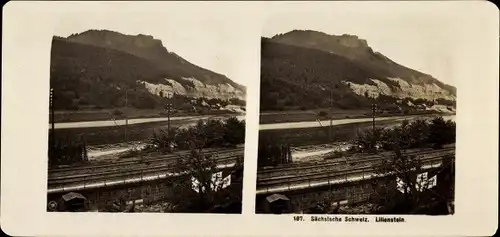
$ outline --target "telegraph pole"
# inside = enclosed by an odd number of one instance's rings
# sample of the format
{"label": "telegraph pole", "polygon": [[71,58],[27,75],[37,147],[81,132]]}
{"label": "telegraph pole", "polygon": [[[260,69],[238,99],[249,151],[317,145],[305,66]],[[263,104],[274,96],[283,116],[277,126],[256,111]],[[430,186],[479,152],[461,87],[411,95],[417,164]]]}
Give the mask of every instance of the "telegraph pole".
{"label": "telegraph pole", "polygon": [[375,143],[375,117],[376,109],[377,105],[376,104],[372,104],[372,148],[374,149],[376,144]]}
{"label": "telegraph pole", "polygon": [[171,125],[170,121],[171,105],[170,100],[171,96],[169,93],[167,99],[168,99],[167,104],[167,116],[168,123],[167,125],[168,131],[170,134]]}
{"label": "telegraph pole", "polygon": [[332,115],[333,111],[333,82],[331,83],[330,96],[330,102],[329,115],[330,119],[329,136],[329,141],[332,142],[332,131],[333,123],[332,119],[333,119]]}
{"label": "telegraph pole", "polygon": [[[170,120],[171,108],[171,99],[173,96],[169,93],[168,92],[166,96],[167,102],[165,109],[167,110],[167,132],[169,136],[170,134],[171,124]],[[161,91],[161,95],[164,99],[165,98],[165,94],[162,92]]]}
{"label": "telegraph pole", "polygon": [[376,108],[376,104],[372,104],[372,127],[374,133],[375,131],[375,116]]}
{"label": "telegraph pole", "polygon": [[50,102],[51,118],[51,125],[52,135],[54,132],[54,112],[53,97],[54,97],[53,92],[53,88],[51,88],[50,91]]}
{"label": "telegraph pole", "polygon": [[[55,143],[55,138],[54,133],[55,131],[54,126],[55,128],[54,113],[54,101],[53,103],[54,97],[53,93],[54,89],[52,87],[50,90],[50,99],[49,103],[51,116],[51,124],[50,143],[50,147],[49,151],[54,151]],[[50,155],[52,155],[51,153]]]}
{"label": "telegraph pole", "polygon": [[126,113],[126,112],[128,108],[128,88],[126,88],[125,93],[125,114],[124,112],[125,116],[125,135],[127,145],[128,143],[128,130],[127,132],[128,126],[128,117]]}

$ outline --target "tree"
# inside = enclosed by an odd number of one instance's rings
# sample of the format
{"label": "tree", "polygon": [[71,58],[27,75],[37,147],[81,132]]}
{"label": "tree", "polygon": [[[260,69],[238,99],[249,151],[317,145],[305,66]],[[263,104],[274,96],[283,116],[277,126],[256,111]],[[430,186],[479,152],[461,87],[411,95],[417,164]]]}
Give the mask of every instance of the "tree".
{"label": "tree", "polygon": [[[454,157],[445,157],[443,160],[443,168],[438,174],[444,172],[448,180],[444,179],[439,189],[432,187],[433,178],[422,175],[424,172],[420,159],[415,156],[405,154],[405,151],[400,148],[398,141],[392,141],[394,155],[384,160],[383,158],[376,171],[379,177],[373,181],[376,192],[372,196],[372,200],[377,206],[374,212],[388,214],[448,214],[453,212],[452,208],[448,208],[449,204],[453,202],[453,191],[454,182],[449,180],[454,180],[454,171],[448,167],[454,163]],[[390,177],[388,182],[387,177]]]}
{"label": "tree", "polygon": [[245,132],[246,128],[245,123],[244,121],[240,121],[235,117],[231,117],[227,119],[226,118],[224,125],[224,132],[223,139],[224,143],[233,146],[244,143],[245,141]]}
{"label": "tree", "polygon": [[150,139],[149,140],[149,144],[153,147],[160,152],[164,153],[168,153],[172,152],[174,148],[178,145],[176,137],[180,133],[178,128],[171,128],[169,132],[168,129],[162,129],[154,130],[152,135]]}
{"label": "tree", "polygon": [[420,120],[420,119],[410,123],[407,127],[407,131],[409,135],[410,140],[409,143],[409,148],[414,148],[423,147],[427,146],[429,137],[430,130],[428,122],[425,120]]}
{"label": "tree", "polygon": [[456,138],[456,126],[455,122],[451,121],[446,121],[441,117],[437,117],[431,121],[429,128],[429,136],[428,141],[432,146],[436,148],[440,148],[444,145],[454,143]]}
{"label": "tree", "polygon": [[378,147],[377,145],[381,142],[382,138],[382,134],[384,133],[384,129],[380,128],[375,128],[374,130],[372,129],[368,129],[364,131],[358,131],[357,139],[355,141],[356,150],[371,152],[376,152]]}
{"label": "tree", "polygon": [[205,139],[205,147],[219,147],[222,145],[225,133],[224,125],[222,121],[214,119],[209,119],[199,126],[197,129],[199,129],[201,133],[200,136],[203,136]]}
{"label": "tree", "polygon": [[170,152],[174,148],[185,150],[191,149],[189,142],[191,138],[196,138],[198,140],[203,141],[203,148],[217,148],[231,146],[235,146],[244,143],[245,139],[245,121],[240,121],[235,117],[231,117],[223,121],[214,119],[210,119],[206,121],[200,120],[193,126],[186,128],[172,128],[170,132],[164,129],[155,130],[150,140],[151,146],[156,148],[159,152]]}
{"label": "tree", "polygon": [[406,155],[400,148],[399,144],[396,140],[393,144],[394,152],[394,156],[392,156],[387,159],[383,159],[380,165],[376,171],[381,177],[391,173],[391,177],[395,177],[396,185],[385,185],[381,186],[382,195],[378,197],[381,205],[387,209],[396,212],[395,214],[404,213],[408,212],[419,201],[417,189],[416,177],[422,170],[422,166],[419,159],[414,156]]}
{"label": "tree", "polygon": [[[177,194],[176,202],[178,206],[178,211],[183,212],[210,212],[216,206],[235,202],[241,204],[241,193],[236,192],[227,186],[228,177],[237,172],[242,172],[243,164],[240,156],[234,162],[233,166],[223,172],[217,166],[223,164],[218,161],[218,156],[212,154],[208,155],[203,153],[203,139],[200,140],[196,137],[192,137],[190,141],[191,151],[189,155],[180,157],[176,160],[175,171],[185,175],[173,183],[174,189]],[[224,173],[228,175],[225,178]]]}

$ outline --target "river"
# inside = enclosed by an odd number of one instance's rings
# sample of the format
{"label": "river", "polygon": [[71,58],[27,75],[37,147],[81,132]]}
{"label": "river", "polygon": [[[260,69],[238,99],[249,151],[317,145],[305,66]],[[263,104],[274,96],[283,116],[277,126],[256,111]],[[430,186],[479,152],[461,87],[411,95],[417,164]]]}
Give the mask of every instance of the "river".
{"label": "river", "polygon": [[[323,120],[319,121],[293,122],[278,123],[270,124],[259,124],[259,130],[271,130],[305,128],[309,128],[325,126],[329,126],[331,120]],[[354,119],[344,119],[332,120],[332,125],[335,126],[346,124],[369,122],[371,122],[373,118],[356,118]],[[405,116],[383,117],[379,117],[374,120],[377,121],[385,121],[390,120],[397,121],[401,121],[406,119],[409,120],[417,118],[431,118],[435,116],[426,116]],[[444,119],[449,120],[455,121],[455,115],[448,115],[443,117]]]}
{"label": "river", "polygon": [[[109,120],[91,121],[73,122],[55,123],[54,126],[55,129],[80,128],[102,127],[121,126],[126,125],[126,119],[122,119],[120,120]],[[193,116],[171,117],[170,120],[173,121],[177,121],[182,120],[182,126],[189,126],[195,124],[198,120],[203,119],[207,119],[211,118],[216,119],[221,119],[229,117],[229,115],[203,115],[199,116]],[[142,118],[128,119],[128,125],[136,124],[156,122],[163,122],[169,120],[165,116],[160,118]],[[237,115],[236,118],[240,120],[244,120],[246,115]]]}

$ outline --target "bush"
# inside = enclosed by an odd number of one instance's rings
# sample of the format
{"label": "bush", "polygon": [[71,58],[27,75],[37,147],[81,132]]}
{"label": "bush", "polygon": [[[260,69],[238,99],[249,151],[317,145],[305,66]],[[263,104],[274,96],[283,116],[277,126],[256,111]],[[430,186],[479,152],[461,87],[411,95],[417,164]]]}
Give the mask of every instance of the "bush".
{"label": "bush", "polygon": [[[239,144],[245,143],[245,121],[240,121],[235,117],[231,117],[224,120],[218,120],[210,119],[205,121],[199,120],[195,126],[179,129],[175,128],[168,132],[164,129],[156,130],[152,135],[150,142],[151,145],[161,152],[169,152],[173,149],[179,149],[183,150],[192,148],[192,145],[201,148],[233,147]],[[198,144],[190,144],[195,140]]]}
{"label": "bush", "polygon": [[153,131],[152,137],[150,138],[149,143],[150,147],[151,147],[161,152],[166,153],[172,152],[176,145],[175,137],[178,132],[177,128],[173,128],[169,132],[168,129],[161,129]]}
{"label": "bush", "polygon": [[437,117],[430,122],[429,129],[429,134],[428,143],[434,147],[439,148],[446,144],[454,143],[456,139],[456,126],[455,122],[451,121],[446,121],[441,117]]}
{"label": "bush", "polygon": [[396,145],[404,149],[432,147],[439,148],[446,144],[450,144],[455,142],[456,128],[455,122],[449,121],[445,121],[442,117],[438,117],[429,122],[425,120],[417,120],[411,123],[405,120],[400,125],[393,128],[387,128],[383,129],[377,128],[374,133],[371,129],[359,132],[355,141],[356,146],[352,149],[356,149],[360,151],[375,151],[379,145],[384,150],[391,150],[395,144]]}
{"label": "bush", "polygon": [[377,144],[381,142],[382,138],[382,134],[384,133],[384,130],[380,128],[375,128],[375,130],[371,129],[363,131],[358,132],[358,134],[357,138],[355,142],[356,149],[358,149],[361,151],[368,151],[372,152],[376,151]]}
{"label": "bush", "polygon": [[225,121],[224,128],[224,132],[223,141],[228,144],[231,145],[235,145],[244,143],[245,139],[245,132],[246,126],[244,121],[240,121],[235,117],[230,117]]}

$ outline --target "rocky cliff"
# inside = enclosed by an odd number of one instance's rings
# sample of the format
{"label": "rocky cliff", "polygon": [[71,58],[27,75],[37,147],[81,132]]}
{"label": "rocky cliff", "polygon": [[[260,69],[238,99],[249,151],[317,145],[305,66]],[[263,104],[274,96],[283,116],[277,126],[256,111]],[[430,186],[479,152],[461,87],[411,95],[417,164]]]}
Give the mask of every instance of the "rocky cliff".
{"label": "rocky cliff", "polygon": [[142,104],[138,107],[154,107],[159,105],[160,96],[175,92],[179,96],[198,98],[229,100],[233,99],[246,100],[246,88],[236,83],[225,76],[197,66],[189,62],[166,48],[160,40],[148,35],[127,35],[107,30],[90,30],[85,32],[71,35],[67,37],[54,37],[51,55],[51,85],[56,88],[57,99],[56,107],[60,109],[73,109],[84,106],[107,107],[118,107],[123,105],[124,100],[123,89],[130,91],[132,104]]}

